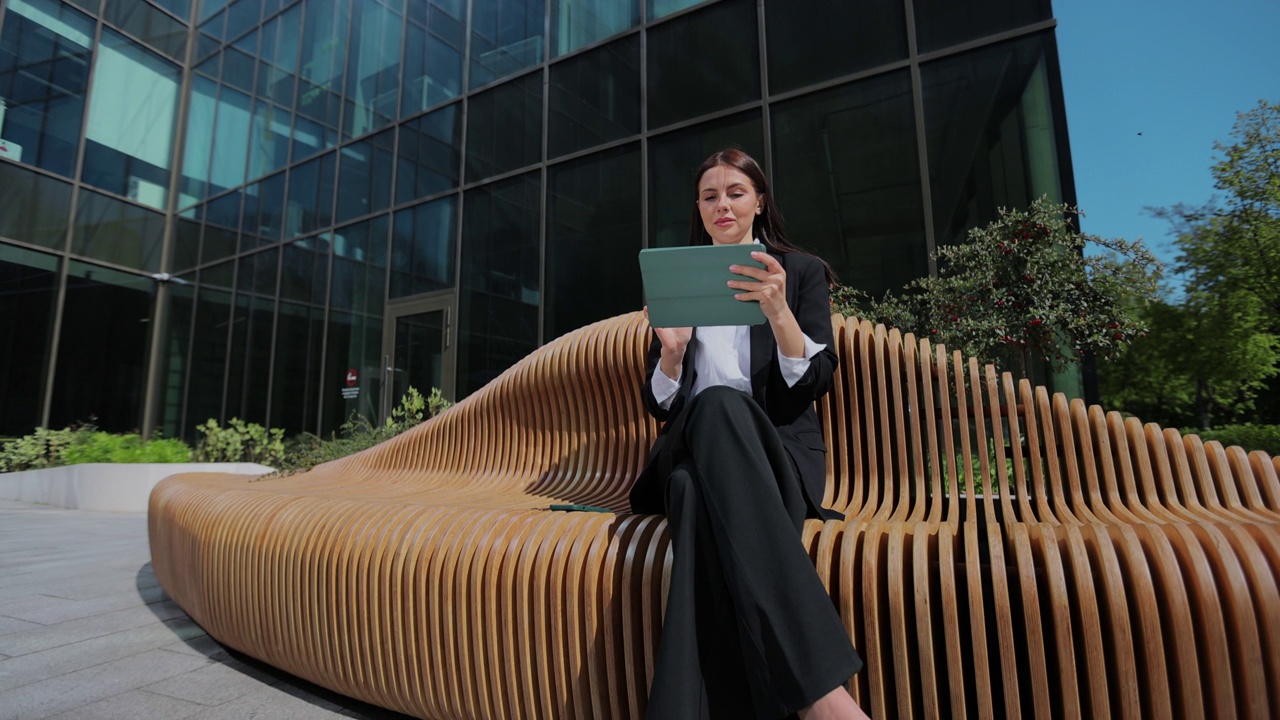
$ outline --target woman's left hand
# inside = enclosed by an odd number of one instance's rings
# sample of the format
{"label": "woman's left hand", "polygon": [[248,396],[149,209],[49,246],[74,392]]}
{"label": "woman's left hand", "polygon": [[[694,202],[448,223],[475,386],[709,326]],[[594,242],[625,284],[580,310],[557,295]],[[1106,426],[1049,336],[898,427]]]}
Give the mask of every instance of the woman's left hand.
{"label": "woman's left hand", "polygon": [[739,301],[758,301],[766,317],[772,322],[790,313],[786,299],[786,273],[779,261],[766,252],[756,251],[751,253],[752,257],[766,266],[763,270],[751,266],[735,265],[730,266],[730,272],[752,278],[755,282],[744,280],[728,281],[728,287],[744,291],[734,296]]}

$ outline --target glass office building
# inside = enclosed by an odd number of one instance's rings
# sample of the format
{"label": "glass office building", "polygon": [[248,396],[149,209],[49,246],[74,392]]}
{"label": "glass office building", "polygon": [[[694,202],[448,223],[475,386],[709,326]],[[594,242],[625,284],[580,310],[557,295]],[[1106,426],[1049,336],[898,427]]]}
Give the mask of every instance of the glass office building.
{"label": "glass office building", "polygon": [[734,144],[763,160],[794,240],[829,259],[844,283],[878,294],[931,271],[930,251],[994,217],[998,206],[1022,206],[1038,195],[1074,202],[1051,9],[1048,0],[709,0],[0,0],[0,437],[92,419],[106,430],[146,429],[189,438],[204,419],[237,417],[293,431],[331,432],[353,411],[380,418],[408,384],[465,397],[541,344],[578,326],[642,306],[636,251],[684,243],[693,209],[692,171],[709,152]]}

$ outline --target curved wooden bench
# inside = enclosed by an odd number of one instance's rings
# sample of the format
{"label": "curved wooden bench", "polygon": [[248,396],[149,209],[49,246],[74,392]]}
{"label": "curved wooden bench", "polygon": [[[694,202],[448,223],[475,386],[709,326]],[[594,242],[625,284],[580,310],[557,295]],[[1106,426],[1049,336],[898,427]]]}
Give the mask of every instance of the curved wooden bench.
{"label": "curved wooden bench", "polygon": [[[847,522],[806,522],[803,540],[867,666],[850,688],[874,717],[1273,717],[1280,712],[1280,479],[1280,460],[1211,443],[1057,396],[908,335],[834,316],[840,365],[835,390],[819,404],[830,453],[827,504],[847,513]],[[166,479],[152,493],[149,520],[154,571],[168,594],[219,642],[340,693],[425,718],[641,718],[661,628],[669,541],[663,517],[550,512],[550,502],[580,502],[626,511],[626,494],[658,429],[638,399],[648,325],[635,313],[591,325],[550,343],[444,414],[371,450],[291,477],[257,480],[225,475],[183,475]]]}

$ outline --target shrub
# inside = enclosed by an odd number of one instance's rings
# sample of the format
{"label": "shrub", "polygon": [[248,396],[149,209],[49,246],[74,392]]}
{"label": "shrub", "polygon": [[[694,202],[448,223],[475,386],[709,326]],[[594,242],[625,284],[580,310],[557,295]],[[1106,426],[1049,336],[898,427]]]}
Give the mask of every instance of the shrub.
{"label": "shrub", "polygon": [[1210,430],[1192,431],[1204,441],[1216,440],[1226,447],[1237,445],[1248,451],[1261,450],[1275,457],[1280,456],[1280,425],[1239,424],[1222,426]]}
{"label": "shrub", "polygon": [[437,387],[425,398],[415,388],[410,387],[402,397],[399,405],[392,410],[391,416],[381,425],[375,425],[367,418],[355,412],[330,439],[325,439],[310,433],[303,433],[293,439],[280,465],[275,466],[280,472],[296,472],[306,470],[323,463],[349,456],[379,444],[421,423],[425,417],[434,417],[454,404],[445,399]]}
{"label": "shrub", "polygon": [[182,440],[157,438],[145,442],[138,434],[114,434],[97,431],[84,434],[80,440],[68,447],[63,456],[65,464],[96,463],[174,463],[189,462],[192,450]]}
{"label": "shrub", "polygon": [[58,466],[66,464],[65,455],[69,448],[78,442],[81,437],[93,429],[84,428],[53,430],[45,428],[36,428],[32,434],[9,441],[0,450],[0,472],[12,472]]}
{"label": "shrub", "polygon": [[248,423],[233,417],[225,428],[221,427],[216,420],[210,419],[196,428],[204,437],[199,441],[193,454],[196,462],[253,462],[280,468],[284,460],[283,430],[278,428],[269,430],[255,423]]}

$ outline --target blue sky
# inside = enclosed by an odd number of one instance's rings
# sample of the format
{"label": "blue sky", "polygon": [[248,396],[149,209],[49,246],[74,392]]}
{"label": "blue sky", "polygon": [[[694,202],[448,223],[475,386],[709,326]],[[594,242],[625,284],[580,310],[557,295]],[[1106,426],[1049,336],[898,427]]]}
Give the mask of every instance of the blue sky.
{"label": "blue sky", "polygon": [[1078,204],[1085,214],[1081,227],[1089,234],[1135,240],[1141,237],[1163,262],[1171,262],[1175,256],[1168,224],[1149,215],[1144,207],[1203,203],[1216,193],[1209,167],[1217,159],[1213,141],[1228,141],[1237,113],[1255,107],[1259,100],[1280,101],[1280,0],[1057,0],[1053,3]]}

